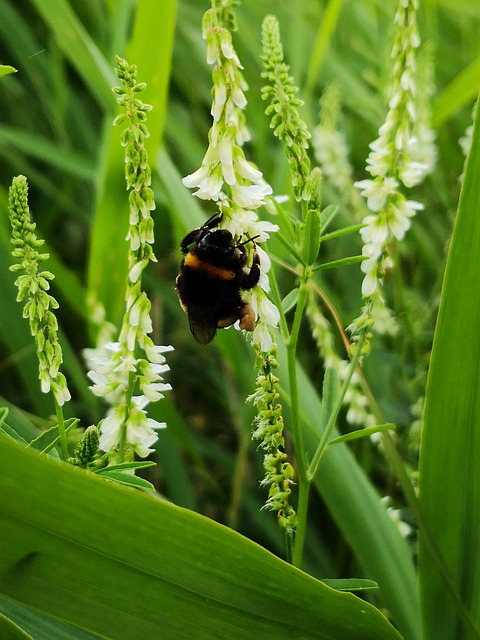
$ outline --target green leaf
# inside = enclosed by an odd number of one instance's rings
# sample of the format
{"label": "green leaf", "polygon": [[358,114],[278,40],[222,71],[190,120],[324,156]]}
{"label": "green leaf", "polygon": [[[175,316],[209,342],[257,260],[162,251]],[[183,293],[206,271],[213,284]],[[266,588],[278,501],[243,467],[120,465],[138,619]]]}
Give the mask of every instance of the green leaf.
{"label": "green leaf", "polygon": [[332,588],[341,591],[358,591],[378,589],[378,584],[374,581],[366,579],[351,578],[349,579],[322,579],[322,582]]}
{"label": "green leaf", "polygon": [[[425,640],[480,638],[480,557],[479,552],[480,492],[480,391],[478,382],[480,375],[480,210],[480,109],[477,110],[470,155],[467,161],[458,210],[448,257],[428,377],[424,424],[421,443],[419,493],[428,531],[420,529],[419,572],[424,621]],[[440,554],[442,560],[432,558],[432,551]]]}
{"label": "green leaf", "polygon": [[320,215],[318,211],[314,209],[312,210],[308,210],[303,228],[302,241],[303,255],[305,264],[308,266],[312,265],[316,260],[320,246]]}
{"label": "green leaf", "polygon": [[325,231],[338,213],[338,205],[328,205],[321,213],[321,224],[322,242],[324,238],[323,235]]}
{"label": "green leaf", "polygon": [[9,410],[7,407],[0,407],[0,427],[2,427],[5,421],[7,416],[8,416]]}
{"label": "green leaf", "polygon": [[289,640],[293,637],[329,640],[399,640],[400,636],[377,609],[351,594],[336,591],[279,559],[256,544],[215,522],[149,495],[107,482],[93,474],[19,447],[0,435],[0,593],[78,627],[117,640],[160,637],[164,640],[210,640],[214,638]]}
{"label": "green leaf", "polygon": [[297,304],[299,293],[299,288],[295,287],[288,293],[282,301],[282,308],[285,315],[289,311]]}
{"label": "green leaf", "polygon": [[99,469],[95,473],[100,475],[104,474],[110,471],[116,471],[138,469],[142,469],[150,467],[155,466],[155,462],[151,461],[139,461],[135,462],[127,462],[119,464],[113,465]]}
{"label": "green leaf", "polygon": [[17,442],[26,446],[28,445],[28,442],[21,436],[12,428],[4,422],[3,421],[1,425],[0,423],[0,431],[1,431],[11,438]]}
{"label": "green leaf", "polygon": [[100,475],[105,478],[114,481],[123,485],[139,489],[144,489],[150,491],[154,491],[155,489],[154,485],[148,481],[140,477],[123,472],[124,471],[113,470],[106,468]]}
{"label": "green leaf", "polygon": [[317,271],[326,270],[343,266],[349,266],[364,261],[368,257],[361,255],[356,256],[352,256],[320,264],[314,267],[312,271]]}
{"label": "green leaf", "polygon": [[10,74],[18,72],[16,71],[18,70],[9,65],[0,65],[0,78]]}
{"label": "green leaf", "polygon": [[362,224],[358,224],[347,226],[329,233],[322,236],[322,242],[332,239],[348,235],[352,233],[356,233],[365,226],[363,223]]}
{"label": "green leaf", "polygon": [[[57,424],[42,433],[36,438],[29,443],[29,446],[39,451],[46,453],[52,449],[59,441],[58,430],[58,426]],[[71,418],[65,421],[65,428],[66,434],[73,427],[79,423],[79,419]]]}
{"label": "green leaf", "polygon": [[356,430],[335,438],[329,441],[328,446],[362,438],[367,437],[371,435],[376,433],[380,433],[395,428],[395,425],[392,423],[387,423],[385,424]]}

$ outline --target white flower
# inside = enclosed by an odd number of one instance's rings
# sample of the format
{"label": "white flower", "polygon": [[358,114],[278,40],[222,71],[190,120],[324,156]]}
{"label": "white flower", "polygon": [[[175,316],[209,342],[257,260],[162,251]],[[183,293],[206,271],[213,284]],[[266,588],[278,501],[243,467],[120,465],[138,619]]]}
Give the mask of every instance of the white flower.
{"label": "white flower", "polygon": [[209,174],[209,166],[203,164],[198,170],[193,173],[188,175],[182,179],[182,182],[186,187],[191,188],[198,187]]}
{"label": "white flower", "polygon": [[273,345],[273,341],[271,333],[269,328],[266,324],[262,322],[258,322],[253,332],[252,337],[252,343],[260,345],[259,346],[262,352],[269,352]]}
{"label": "white flower", "polygon": [[369,215],[364,218],[363,223],[366,226],[359,230],[363,241],[365,244],[382,245],[386,242],[388,235],[388,227],[385,221],[385,216],[377,215]]}
{"label": "white flower", "polygon": [[244,158],[243,153],[237,153],[235,159],[235,167],[238,174],[241,177],[251,181],[253,183],[259,182],[262,178],[262,172],[257,169],[249,162]]}
{"label": "white flower", "polygon": [[362,190],[361,195],[367,198],[367,204],[369,209],[373,211],[380,211],[383,207],[386,201],[387,197],[395,193],[398,186],[398,181],[392,177],[388,177],[383,179],[378,179],[373,180],[369,179],[355,182],[354,186]]}
{"label": "white flower", "polygon": [[361,291],[363,297],[370,297],[374,294],[377,289],[378,285],[377,270],[378,272],[378,264],[374,263],[371,269],[367,273],[362,282]]}
{"label": "white flower", "polygon": [[232,186],[232,199],[239,207],[247,209],[255,209],[264,204],[264,200],[267,195],[271,195],[273,192],[271,186],[262,181],[258,184],[246,185],[240,185],[236,184]]}
{"label": "white flower", "polygon": [[147,358],[150,363],[154,363],[161,364],[165,362],[165,357],[164,359],[163,353],[168,352],[173,350],[173,346],[170,345],[166,346],[162,346],[156,345],[152,342],[147,340],[144,346],[145,351]]}
{"label": "white flower", "polygon": [[410,162],[403,168],[399,171],[399,176],[403,183],[408,189],[420,183],[426,173],[427,165],[417,162]]}
{"label": "white flower", "polygon": [[414,216],[416,211],[423,209],[423,205],[415,201],[407,200],[400,196],[392,205],[389,214],[389,227],[394,236],[399,240],[402,240],[411,223],[410,219]]}

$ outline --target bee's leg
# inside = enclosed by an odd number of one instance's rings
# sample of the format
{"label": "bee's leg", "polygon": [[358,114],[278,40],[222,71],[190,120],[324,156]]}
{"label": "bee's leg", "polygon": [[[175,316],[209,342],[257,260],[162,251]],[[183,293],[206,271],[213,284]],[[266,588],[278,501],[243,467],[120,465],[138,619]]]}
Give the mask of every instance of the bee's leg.
{"label": "bee's leg", "polygon": [[238,319],[238,316],[234,314],[235,315],[228,316],[224,318],[219,319],[216,326],[219,328],[225,328],[230,326],[235,323]]}
{"label": "bee's leg", "polygon": [[220,222],[222,221],[223,215],[222,213],[215,213],[203,224],[201,228],[204,229],[211,229],[219,225]]}
{"label": "bee's leg", "polygon": [[260,257],[256,249],[254,251],[252,265],[249,272],[243,276],[244,277],[241,288],[245,290],[251,289],[257,285],[259,281],[260,277]]}
{"label": "bee's leg", "polygon": [[189,250],[190,245],[193,245],[197,240],[202,229],[195,229],[187,234],[183,239],[181,243],[180,248],[185,255]]}
{"label": "bee's leg", "polygon": [[180,246],[183,253],[187,253],[189,250],[189,246],[199,241],[204,232],[217,226],[221,222],[222,218],[222,214],[217,213],[212,216],[200,227],[193,230],[186,235],[183,239]]}
{"label": "bee's leg", "polygon": [[245,330],[251,332],[255,329],[255,314],[252,307],[249,303],[245,303],[241,310],[240,321],[239,325],[241,330]]}

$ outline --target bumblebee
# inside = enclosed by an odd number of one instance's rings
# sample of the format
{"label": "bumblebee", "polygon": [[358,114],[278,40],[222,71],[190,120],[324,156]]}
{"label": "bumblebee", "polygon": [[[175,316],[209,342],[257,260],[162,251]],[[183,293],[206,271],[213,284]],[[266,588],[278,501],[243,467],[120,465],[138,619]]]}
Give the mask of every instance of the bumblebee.
{"label": "bumblebee", "polygon": [[235,244],[231,231],[216,228],[223,217],[216,213],[202,226],[188,233],[181,243],[181,250],[184,255],[176,281],[177,292],[181,306],[188,315],[190,329],[196,341],[203,345],[210,343],[214,337],[217,328],[227,327],[239,320],[241,330],[253,331],[255,324],[255,315],[251,306],[242,300],[241,292],[251,289],[258,284],[260,276],[260,258],[255,247],[251,266],[248,271],[243,270],[247,262],[247,252],[244,245],[256,238]]}

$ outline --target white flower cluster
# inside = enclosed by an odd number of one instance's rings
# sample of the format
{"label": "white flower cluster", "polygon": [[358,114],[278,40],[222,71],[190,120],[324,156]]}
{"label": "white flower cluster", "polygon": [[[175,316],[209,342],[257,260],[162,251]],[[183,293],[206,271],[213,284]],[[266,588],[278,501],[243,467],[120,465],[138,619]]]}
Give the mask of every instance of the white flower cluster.
{"label": "white flower cluster", "polygon": [[[162,353],[172,350],[172,346],[156,346],[147,336],[144,345],[146,358],[134,358],[126,340],[106,343],[103,348],[95,353],[90,352],[88,363],[92,368],[88,374],[93,383],[92,390],[95,395],[102,397],[111,407],[101,425],[100,448],[104,451],[114,451],[120,446],[122,441],[141,457],[147,457],[152,451],[151,447],[157,439],[156,429],[165,428],[166,424],[148,417],[144,409],[149,402],[155,402],[163,397],[163,391],[172,389],[170,384],[163,382],[162,374],[169,370]],[[133,381],[137,382],[142,394],[130,396],[127,392]]]}
{"label": "white flower cluster", "polygon": [[360,266],[365,275],[362,285],[362,295],[373,302],[382,302],[380,291],[385,270],[392,266],[387,247],[392,239],[402,240],[411,224],[411,220],[418,210],[423,209],[423,204],[408,199],[399,191],[401,182],[407,189],[417,184],[423,179],[429,167],[416,159],[419,141],[412,133],[416,118],[415,105],[415,50],[420,44],[416,23],[417,0],[400,0],[395,19],[397,30],[392,52],[394,62],[392,95],[386,120],[379,130],[379,137],[370,144],[371,151],[367,160],[367,170],[373,178],[354,183],[367,200],[367,206],[374,213],[365,217],[363,221],[365,225],[360,232],[364,243],[363,254],[366,258]]}
{"label": "white flower cluster", "polygon": [[125,107],[125,112],[116,118],[115,124],[127,123],[121,138],[125,151],[125,174],[129,196],[130,210],[129,231],[126,239],[129,243],[129,272],[127,280],[124,317],[118,341],[112,341],[112,327],[104,322],[104,314],[97,310],[94,315],[100,327],[99,336],[108,341],[95,350],[91,350],[86,354],[91,368],[88,374],[93,383],[92,390],[95,395],[102,397],[111,407],[101,425],[100,447],[103,451],[111,453],[120,463],[136,454],[144,458],[152,451],[151,447],[157,439],[156,430],[167,426],[148,417],[145,408],[149,403],[158,401],[171,386],[163,381],[162,374],[169,370],[163,354],[174,348],[170,346],[156,346],[148,334],[152,332],[151,303],[142,288],[142,272],[149,263],[156,260],[151,246],[154,240],[152,219],[150,213],[155,207],[153,192],[150,187],[151,173],[144,141],[148,134],[145,125],[146,113],[151,107],[138,100],[138,94],[145,85],[136,83],[136,67],[117,57],[117,74],[123,85],[116,89],[118,103]]}
{"label": "white flower cluster", "polygon": [[[245,92],[248,87],[241,72],[243,68],[233,47],[230,31],[217,25],[217,12],[212,9],[206,12],[203,22],[203,35],[207,45],[207,63],[215,65],[212,75],[213,83],[213,98],[211,111],[213,123],[208,135],[209,145],[200,168],[183,179],[183,185],[197,190],[192,194],[202,199],[216,201],[222,216],[221,227],[229,230],[236,239],[256,237],[255,243],[265,242],[271,232],[278,230],[278,226],[268,222],[259,220],[255,210],[265,203],[265,198],[272,194],[272,189],[263,179],[262,173],[247,160],[241,147],[250,136],[245,124],[244,110],[247,103]],[[244,301],[251,304],[256,316],[256,326],[252,336],[253,343],[259,345],[262,351],[268,352],[272,346],[272,338],[270,328],[277,325],[279,318],[278,310],[266,295],[269,290],[268,271],[270,267],[270,261],[266,252],[257,246],[260,262],[261,277],[258,286],[243,294]],[[252,255],[253,247],[244,246]]]}

